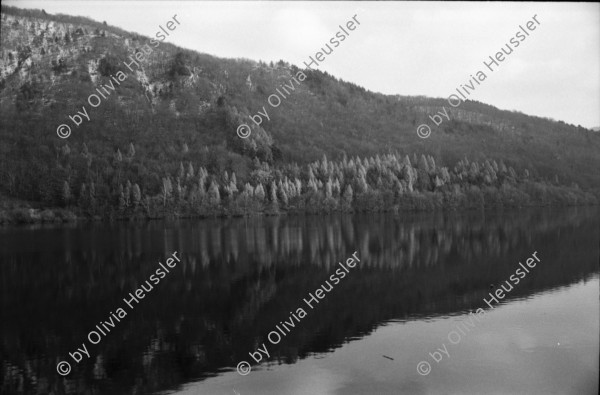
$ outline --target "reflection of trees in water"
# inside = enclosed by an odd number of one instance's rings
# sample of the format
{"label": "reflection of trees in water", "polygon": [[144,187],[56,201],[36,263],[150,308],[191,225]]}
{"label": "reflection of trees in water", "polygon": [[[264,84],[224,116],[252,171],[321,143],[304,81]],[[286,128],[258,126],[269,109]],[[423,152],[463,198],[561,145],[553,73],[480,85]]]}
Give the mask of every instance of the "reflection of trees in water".
{"label": "reflection of trees in water", "polygon": [[544,216],[529,211],[504,215],[473,213],[467,222],[461,215],[437,215],[421,219],[417,217],[405,219],[397,216],[380,216],[376,222],[365,216],[296,217],[256,218],[253,223],[240,227],[240,223],[252,220],[236,220],[215,222],[209,229],[201,229],[199,238],[189,238],[184,229],[179,232],[180,249],[201,253],[203,266],[216,262],[244,266],[249,259],[263,268],[275,265],[287,265],[310,264],[327,268],[357,249],[365,259],[364,265],[372,267],[401,269],[406,268],[429,267],[442,264],[449,255],[455,255],[467,263],[490,256],[501,257],[521,245],[531,245],[533,235],[547,232],[567,224],[576,227],[586,218],[577,216],[572,210]]}
{"label": "reflection of trees in water", "polygon": [[[481,213],[398,216],[393,215],[284,217],[195,221],[106,226],[91,225],[88,229],[51,229],[35,232],[38,247],[32,249],[28,231],[7,233],[0,251],[2,346],[4,387],[19,392],[45,391],[83,393],[88,390],[103,391],[110,387],[111,393],[146,393],[212,374],[243,359],[261,343],[275,324],[289,316],[289,311],[300,306],[302,299],[324,282],[338,262],[358,250],[361,263],[277,346],[270,346],[274,359],[290,363],[312,352],[323,352],[339,346],[345,339],[366,334],[390,318],[406,319],[479,307],[491,284],[506,279],[519,261],[538,249],[543,261],[509,296],[516,297],[570,283],[595,271],[598,254],[598,211],[579,208],[554,212],[528,211],[500,214]],[[157,261],[177,249],[183,260],[99,345],[91,348],[91,362],[74,365],[75,380],[66,385],[55,373],[56,358],[68,358],[67,354],[85,341],[88,331],[111,311],[123,304],[122,298],[134,290],[156,269]]]}

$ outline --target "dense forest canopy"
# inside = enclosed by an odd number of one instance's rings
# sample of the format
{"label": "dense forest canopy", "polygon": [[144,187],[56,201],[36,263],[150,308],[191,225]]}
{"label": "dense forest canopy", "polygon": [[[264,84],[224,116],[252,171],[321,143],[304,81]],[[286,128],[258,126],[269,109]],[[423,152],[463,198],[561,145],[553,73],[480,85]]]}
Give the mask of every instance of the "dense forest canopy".
{"label": "dense forest canopy", "polygon": [[[386,210],[596,203],[600,184],[600,134],[580,127],[499,109],[472,100],[450,111],[451,120],[433,129],[430,139],[417,138],[416,127],[447,103],[443,99],[381,95],[320,71],[304,70],[280,60],[276,63],[241,59],[222,59],[162,43],[147,54],[145,50],[151,39],[84,18],[2,6],[1,25],[0,92],[0,197],[40,203],[40,207],[63,206],[92,215],[142,216],[231,214],[292,211]],[[268,107],[270,119],[256,125],[248,118],[266,105],[268,97],[301,72],[305,77],[277,108]],[[89,95],[108,85],[116,87],[95,109],[88,104]],[[123,63],[143,50],[145,59],[138,70],[131,71]],[[241,122],[249,124],[253,133],[246,139],[239,138],[235,130]],[[73,134],[67,139],[60,139],[55,132],[60,124],[70,124]],[[77,126],[68,118],[86,109],[87,116]],[[127,73],[127,79],[115,84],[118,72]]]}

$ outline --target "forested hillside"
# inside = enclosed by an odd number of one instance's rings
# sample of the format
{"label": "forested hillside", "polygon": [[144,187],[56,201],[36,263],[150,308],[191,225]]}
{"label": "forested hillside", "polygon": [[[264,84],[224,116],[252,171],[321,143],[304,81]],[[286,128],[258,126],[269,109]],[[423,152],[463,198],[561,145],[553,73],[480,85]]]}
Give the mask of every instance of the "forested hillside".
{"label": "forested hillside", "polygon": [[[265,212],[388,210],[596,203],[600,181],[600,135],[584,128],[496,108],[471,101],[449,111],[451,120],[432,130],[431,138],[419,139],[415,127],[430,120],[426,117],[448,105],[445,100],[420,97],[388,96],[372,92],[319,71],[301,70],[280,60],[276,64],[244,59],[222,59],[162,43],[148,52],[150,39],[83,18],[2,7],[0,54],[0,195],[5,200],[27,201],[39,208],[62,206],[80,214],[101,216],[230,215]],[[52,219],[53,212],[29,211],[11,214],[0,206],[0,221]],[[304,75],[276,109],[268,105],[267,98],[300,75]],[[109,85],[114,87],[95,109],[88,104],[88,96]],[[257,126],[249,119],[266,105],[270,118]],[[241,122],[251,125],[253,133],[246,139],[239,138],[235,130]],[[139,69],[129,70],[124,63],[141,52],[145,55]],[[70,124],[72,135],[62,140],[55,131],[60,124]],[[88,119],[82,117],[78,127],[69,118],[86,106]],[[117,84],[118,72],[128,76]]]}

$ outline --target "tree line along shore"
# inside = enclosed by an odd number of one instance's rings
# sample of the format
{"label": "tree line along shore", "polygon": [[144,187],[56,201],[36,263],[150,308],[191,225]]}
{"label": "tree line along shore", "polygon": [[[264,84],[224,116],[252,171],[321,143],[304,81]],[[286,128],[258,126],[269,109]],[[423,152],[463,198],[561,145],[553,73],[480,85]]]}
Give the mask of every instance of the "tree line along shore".
{"label": "tree line along shore", "polygon": [[255,159],[242,180],[233,172],[214,173],[202,166],[195,167],[192,161],[180,162],[177,169],[160,177],[136,164],[134,147],[131,143],[125,156],[117,149],[109,171],[92,166],[91,155],[84,143],[79,152],[72,152],[68,145],[62,148],[57,171],[36,186],[35,194],[42,198],[31,203],[5,198],[0,207],[0,223],[66,222],[81,219],[126,219],[203,217],[345,212],[387,212],[477,209],[506,207],[591,205],[599,203],[597,193],[582,190],[577,184],[560,185],[558,177],[550,180],[532,175],[527,169],[516,170],[497,160],[474,161],[464,158],[453,167],[440,166],[431,155],[414,155],[388,154],[362,158],[357,157],[331,161],[326,157],[302,167],[296,164],[277,166]]}

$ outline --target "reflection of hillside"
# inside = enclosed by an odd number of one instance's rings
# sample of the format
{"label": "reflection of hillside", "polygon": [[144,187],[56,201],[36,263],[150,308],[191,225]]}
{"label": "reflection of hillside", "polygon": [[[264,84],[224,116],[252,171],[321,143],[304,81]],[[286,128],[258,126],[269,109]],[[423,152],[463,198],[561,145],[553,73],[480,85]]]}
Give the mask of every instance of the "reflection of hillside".
{"label": "reflection of hillside", "polygon": [[[362,263],[277,346],[269,348],[275,358],[290,363],[310,352],[323,352],[339,346],[345,339],[364,335],[388,319],[411,319],[480,307],[490,285],[506,279],[521,259],[537,250],[543,261],[510,295],[510,299],[580,280],[597,270],[599,229],[597,211],[577,209],[555,212],[527,211],[501,214],[429,215],[404,217],[384,216],[284,217],[161,224],[98,226],[87,228],[12,232],[0,238],[1,314],[3,370],[6,386],[23,381],[24,391],[33,387],[32,371],[57,393],[66,392],[55,371],[55,361],[84,341],[88,331],[154,270],[157,260],[175,250],[181,251],[182,263],[146,300],[135,309],[113,333],[92,349],[92,361],[77,367],[77,392],[105,390],[93,379],[105,376],[124,393],[146,393],[212,374],[245,358],[267,334],[327,278],[336,263],[357,250]],[[39,248],[30,249],[29,238],[39,240]]]}

